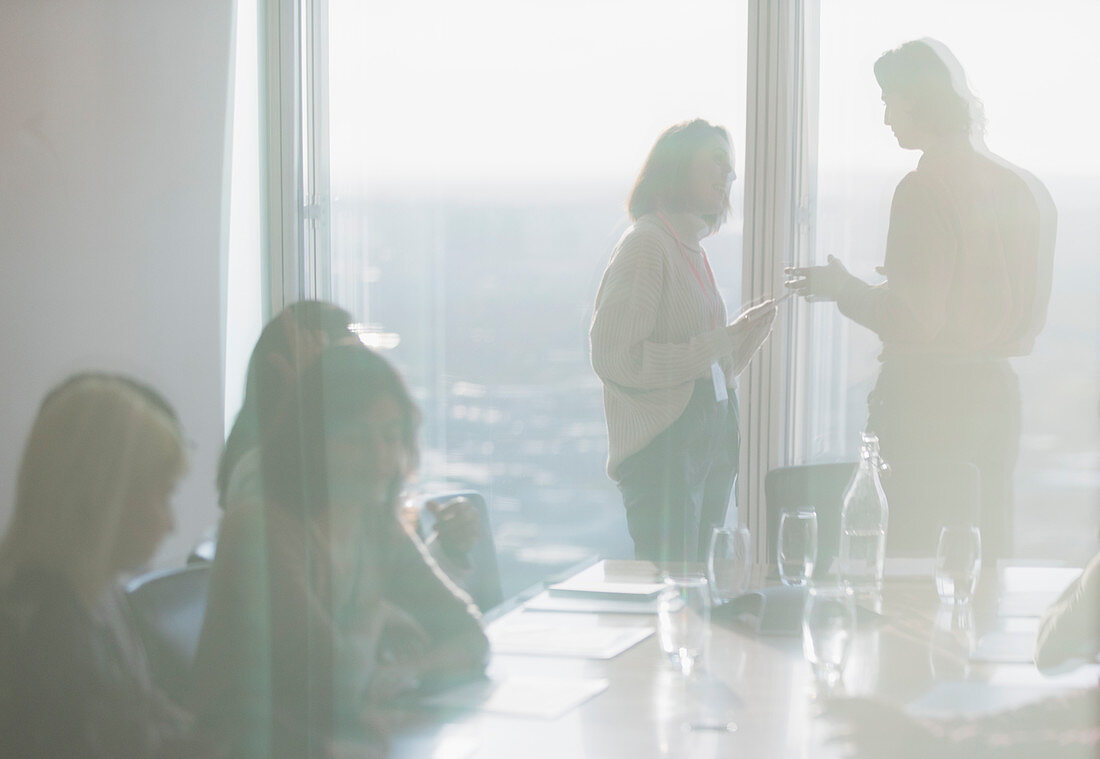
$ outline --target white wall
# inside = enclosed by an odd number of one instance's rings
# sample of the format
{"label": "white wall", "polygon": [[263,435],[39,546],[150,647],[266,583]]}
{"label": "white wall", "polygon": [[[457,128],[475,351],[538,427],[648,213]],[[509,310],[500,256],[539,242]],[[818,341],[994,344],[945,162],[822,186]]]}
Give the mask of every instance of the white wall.
{"label": "white wall", "polygon": [[177,493],[177,530],[162,550],[158,563],[175,562],[216,515],[212,475],[223,432],[222,356],[224,184],[233,0],[5,0],[0,6],[0,437],[0,524],[10,516],[19,455],[39,400],[47,389],[73,371],[96,367],[132,373],[161,389],[177,407],[193,445],[192,470]]}

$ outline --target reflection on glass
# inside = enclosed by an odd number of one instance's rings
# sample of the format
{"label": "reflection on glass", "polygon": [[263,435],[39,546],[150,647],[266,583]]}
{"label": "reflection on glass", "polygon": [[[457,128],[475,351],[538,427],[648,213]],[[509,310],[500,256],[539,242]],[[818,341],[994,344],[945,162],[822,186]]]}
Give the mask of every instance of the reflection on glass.
{"label": "reflection on glass", "polygon": [[668,578],[658,600],[658,634],[661,648],[680,669],[684,676],[692,675],[698,658],[704,652],[710,619],[710,590],[705,577],[692,575]]}
{"label": "reflection on glass", "polygon": [[969,660],[976,643],[973,609],[969,606],[957,607],[941,607],[936,615],[930,637],[929,648],[929,662],[933,677],[939,680],[965,680],[969,674]]}
{"label": "reflection on glass", "polygon": [[806,660],[811,664],[818,692],[824,695],[833,693],[842,682],[844,665],[847,659],[856,625],[854,596],[851,589],[843,586],[819,587],[808,588],[803,617],[803,650]]}

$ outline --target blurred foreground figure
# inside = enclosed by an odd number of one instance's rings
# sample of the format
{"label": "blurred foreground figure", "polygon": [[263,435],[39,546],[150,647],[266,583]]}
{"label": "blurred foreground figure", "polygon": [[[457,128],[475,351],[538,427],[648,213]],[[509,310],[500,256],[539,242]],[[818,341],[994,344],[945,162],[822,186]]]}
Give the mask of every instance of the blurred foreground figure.
{"label": "blurred foreground figure", "polygon": [[1007,358],[1029,354],[1045,321],[1050,292],[1056,213],[1047,190],[1034,176],[988,152],[981,137],[982,108],[968,89],[962,68],[947,48],[933,39],[911,41],[881,56],[874,67],[885,108],[884,123],[892,129],[900,147],[923,152],[916,169],[901,179],[893,198],[884,264],[885,282],[872,286],[853,276],[831,255],[827,265],[788,269],[790,287],[811,300],[836,301],[842,314],[877,333],[883,341],[880,375],[869,399],[868,428],[878,435],[886,461],[916,458],[952,458],[973,463],[980,469],[982,496],[981,535],[987,567],[995,567],[995,559],[1012,554],[1012,475],[1019,447],[1020,402],[1017,378]]}
{"label": "blurred foreground figure", "polygon": [[417,460],[416,427],[419,416],[403,381],[385,359],[358,344],[326,347],[284,398],[259,419],[261,498],[230,506],[223,521],[196,668],[196,706],[203,727],[232,744],[235,755],[255,757],[327,756],[335,739],[358,742],[365,757],[385,752],[386,715],[395,698],[413,693],[423,685],[481,674],[489,648],[471,600],[445,577],[416,536],[403,527],[398,517],[399,495]]}
{"label": "blurred foreground figure", "polygon": [[[1055,604],[1046,612],[1041,620],[1036,644],[1035,663],[1040,670],[1059,670],[1094,661],[1100,656],[1100,553],[1090,560],[1079,578],[1066,589]],[[1100,711],[1096,711],[1096,717],[1100,721]]]}
{"label": "blurred foreground figure", "polygon": [[829,717],[840,720],[841,726],[832,741],[846,748],[849,756],[865,759],[888,757],[895,759],[1032,759],[1047,757],[1062,759],[1095,759],[1100,753],[1100,690],[1093,689],[1045,699],[1016,709],[978,716],[946,719],[915,718],[890,705],[863,699],[852,699],[830,703],[826,710]]}
{"label": "blurred foreground figure", "polygon": [[7,757],[100,757],[104,759],[211,755],[191,737],[190,718],[153,687],[138,633],[132,627],[116,580],[120,573],[137,571],[149,561],[163,537],[174,526],[169,499],[186,464],[179,426],[173,409],[154,390],[121,376],[82,374],[69,379],[45,398],[33,425],[20,466],[14,517],[0,550],[0,755]]}

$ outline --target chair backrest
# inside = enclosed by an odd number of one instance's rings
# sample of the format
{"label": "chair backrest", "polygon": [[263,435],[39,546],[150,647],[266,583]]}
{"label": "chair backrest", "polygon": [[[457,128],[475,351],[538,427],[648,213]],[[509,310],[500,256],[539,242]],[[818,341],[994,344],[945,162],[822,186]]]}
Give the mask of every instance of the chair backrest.
{"label": "chair backrest", "polygon": [[[434,501],[441,503],[460,497],[467,499],[478,510],[481,526],[481,534],[477,544],[473,547],[468,556],[473,568],[471,574],[459,583],[471,596],[481,611],[486,612],[501,603],[503,599],[502,588],[497,557],[489,512],[484,497],[476,491],[457,491],[453,492],[432,494],[423,499],[423,503]],[[427,537],[431,533],[435,520],[434,515],[426,508],[422,507],[420,514],[420,527],[422,536]]]}
{"label": "chair backrest", "polygon": [[934,557],[941,527],[947,524],[967,523],[978,527],[980,520],[980,500],[981,484],[980,471],[974,463],[950,459],[908,459],[890,461],[890,471],[882,479],[890,510],[887,537],[887,555]]}
{"label": "chair backrest", "polygon": [[163,690],[178,701],[183,701],[188,694],[189,682],[202,628],[211,568],[211,564],[197,564],[183,568],[152,572],[134,579],[127,587],[127,598],[147,655],[154,682]]}
{"label": "chair backrest", "polygon": [[854,472],[855,464],[850,462],[781,467],[769,471],[765,479],[765,492],[767,535],[767,559],[769,564],[777,564],[777,543],[780,514],[785,510],[812,506],[817,513],[818,527],[818,551],[814,571],[815,576],[822,576],[829,571],[839,550],[840,518],[843,494]]}
{"label": "chair backrest", "polygon": [[[889,517],[886,552],[888,556],[934,557],[941,526],[956,523],[980,524],[980,472],[974,464],[950,459],[907,459],[890,461],[890,471],[881,478],[889,507]],[[779,517],[783,510],[813,505],[818,517],[818,552],[815,574],[827,573],[839,551],[840,523],[843,495],[855,469],[855,462],[844,462],[783,467],[768,472],[764,483],[767,514],[767,557],[770,565],[776,562]]]}

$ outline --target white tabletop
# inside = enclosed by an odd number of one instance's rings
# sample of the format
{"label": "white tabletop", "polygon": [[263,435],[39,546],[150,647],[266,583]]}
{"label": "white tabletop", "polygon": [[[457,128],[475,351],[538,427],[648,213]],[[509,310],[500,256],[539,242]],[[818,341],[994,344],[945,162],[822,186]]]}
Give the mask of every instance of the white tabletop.
{"label": "white tabletop", "polygon": [[[556,719],[520,717],[457,709],[423,709],[412,713],[393,744],[393,756],[423,759],[576,757],[645,759],[649,757],[829,757],[835,754],[825,742],[831,729],[812,693],[810,667],[803,659],[800,637],[761,637],[735,626],[713,623],[700,673],[686,680],[660,651],[656,636],[651,636],[610,660],[494,653],[489,670],[490,679],[501,681],[536,679],[606,681],[606,689]],[[953,711],[960,702],[993,708],[1043,696],[1052,689],[1087,685],[1080,676],[1050,679],[1038,674],[1033,664],[973,661],[949,630],[951,613],[940,606],[932,579],[911,580],[888,582],[880,606],[886,619],[859,629],[844,675],[848,694],[874,696],[927,712]],[[530,612],[520,607],[492,621],[490,630],[503,625],[558,628],[564,637],[577,628],[655,626],[654,615]],[[1026,632],[1029,623],[1002,617],[991,606],[977,611],[970,646],[975,647],[987,634]],[[1025,581],[1026,570],[1009,578],[1016,583]],[[721,729],[727,722],[736,723],[733,732]],[[1051,584],[1065,580],[1049,574]],[[1096,674],[1085,674],[1095,684]]]}

